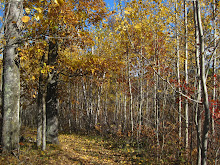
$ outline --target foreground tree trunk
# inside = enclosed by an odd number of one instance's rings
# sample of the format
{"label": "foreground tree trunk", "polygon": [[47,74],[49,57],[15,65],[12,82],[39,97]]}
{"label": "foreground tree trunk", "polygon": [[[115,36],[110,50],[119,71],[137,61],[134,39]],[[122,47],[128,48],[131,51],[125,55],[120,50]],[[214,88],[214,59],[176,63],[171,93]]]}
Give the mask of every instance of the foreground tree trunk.
{"label": "foreground tree trunk", "polygon": [[47,130],[47,141],[50,143],[54,144],[58,144],[59,143],[58,138],[58,105],[57,92],[57,88],[58,74],[57,74],[55,66],[57,61],[58,51],[58,45],[56,40],[55,39],[51,39],[49,42],[48,64],[51,67],[53,67],[52,71],[49,73],[48,78],[47,90],[46,101],[46,112]]}
{"label": "foreground tree trunk", "polygon": [[19,150],[19,138],[20,128],[19,119],[20,97],[20,81],[19,58],[17,52],[18,44],[20,40],[21,25],[22,25],[21,21],[21,17],[23,13],[23,1],[17,0],[12,0],[7,3],[5,9],[5,26],[4,32],[5,32],[4,36],[6,39],[6,44],[3,55],[3,93],[2,97],[3,109],[3,117],[2,138],[2,142],[3,152],[11,152],[14,150]]}
{"label": "foreground tree trunk", "polygon": [[[37,143],[37,147],[40,147],[43,141],[43,143],[42,150],[43,148],[43,151],[46,146],[46,113],[46,100],[45,102],[46,94],[46,88],[45,79],[43,73],[40,72],[39,80],[38,95],[37,105],[38,109],[37,126],[37,140],[36,138]],[[44,66],[45,58],[45,55],[43,55],[41,61],[41,70]]]}

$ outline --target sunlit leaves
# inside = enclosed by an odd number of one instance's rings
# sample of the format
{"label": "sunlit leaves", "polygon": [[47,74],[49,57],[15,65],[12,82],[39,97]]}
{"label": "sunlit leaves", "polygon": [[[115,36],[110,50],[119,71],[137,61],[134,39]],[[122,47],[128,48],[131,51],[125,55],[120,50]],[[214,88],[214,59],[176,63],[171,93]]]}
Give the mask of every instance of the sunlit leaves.
{"label": "sunlit leaves", "polygon": [[21,18],[22,22],[27,23],[30,19],[30,17],[28,16],[24,16]]}
{"label": "sunlit leaves", "polygon": [[42,13],[43,11],[44,10],[40,7],[33,7],[33,10],[34,8],[37,12],[38,10],[38,13]]}
{"label": "sunlit leaves", "polygon": [[62,6],[64,4],[64,0],[54,0],[54,2],[60,6]]}
{"label": "sunlit leaves", "polygon": [[135,25],[134,28],[137,29],[141,29],[142,25],[143,24],[139,23]]}
{"label": "sunlit leaves", "polygon": [[130,12],[128,11],[124,11],[125,14],[130,14]]}
{"label": "sunlit leaves", "polygon": [[126,7],[124,11],[124,13],[130,15],[128,14],[132,14],[130,13],[134,10],[130,7]]}
{"label": "sunlit leaves", "polygon": [[30,14],[31,10],[30,8],[25,8],[25,12],[28,14]]}

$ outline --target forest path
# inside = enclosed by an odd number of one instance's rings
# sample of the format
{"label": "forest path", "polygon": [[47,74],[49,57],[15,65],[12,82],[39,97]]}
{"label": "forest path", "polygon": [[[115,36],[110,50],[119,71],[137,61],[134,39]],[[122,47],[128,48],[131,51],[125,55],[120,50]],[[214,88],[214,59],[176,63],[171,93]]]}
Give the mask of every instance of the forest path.
{"label": "forest path", "polygon": [[27,129],[24,133],[24,141],[20,143],[20,153],[19,157],[17,156],[0,154],[0,165],[6,165],[10,164],[15,165],[45,165],[49,164],[54,165],[115,165],[120,164],[124,165],[139,164],[145,164],[146,158],[142,157],[136,157],[136,154],[132,148],[128,145],[120,148],[117,140],[106,140],[102,137],[85,135],[71,134],[60,134],[59,137],[60,144],[56,145],[48,144],[46,150],[44,151],[36,147],[36,130]]}
{"label": "forest path", "polygon": [[107,149],[106,148],[106,142],[98,138],[90,138],[87,136],[77,135],[73,134],[75,135],[61,135],[60,138],[60,142],[62,146],[63,153],[64,154],[60,155],[60,160],[63,160],[61,164],[65,162],[64,161],[68,164],[93,164],[97,165],[104,164],[112,164],[110,165],[119,164],[132,164],[132,163],[124,154],[117,150]]}

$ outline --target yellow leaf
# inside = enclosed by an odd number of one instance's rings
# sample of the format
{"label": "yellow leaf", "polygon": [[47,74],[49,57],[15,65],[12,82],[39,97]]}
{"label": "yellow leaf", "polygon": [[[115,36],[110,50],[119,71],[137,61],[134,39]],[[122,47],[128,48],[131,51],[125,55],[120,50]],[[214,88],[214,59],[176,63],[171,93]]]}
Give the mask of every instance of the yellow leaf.
{"label": "yellow leaf", "polygon": [[25,8],[25,12],[28,14],[29,14],[31,10],[29,8]]}
{"label": "yellow leaf", "polygon": [[157,32],[158,37],[159,36],[163,36],[163,33],[161,32]]}
{"label": "yellow leaf", "polygon": [[34,7],[32,7],[40,13],[42,13],[43,10],[40,8]]}
{"label": "yellow leaf", "polygon": [[54,2],[60,6],[62,6],[64,4],[64,0],[54,0]]}
{"label": "yellow leaf", "polygon": [[124,11],[125,14],[129,15],[131,13],[128,11]]}
{"label": "yellow leaf", "polygon": [[35,19],[38,21],[43,18],[43,14],[39,14],[41,13],[35,15]]}
{"label": "yellow leaf", "polygon": [[129,12],[132,12],[134,10],[130,7],[126,7],[125,10]]}
{"label": "yellow leaf", "polygon": [[35,18],[38,22],[40,19],[39,14],[38,16],[35,16]]}
{"label": "yellow leaf", "polygon": [[27,16],[23,16],[21,19],[22,22],[27,23],[30,19],[31,18]]}
{"label": "yellow leaf", "polygon": [[64,4],[64,0],[57,0],[60,6],[62,6]]}
{"label": "yellow leaf", "polygon": [[142,27],[141,24],[142,23],[139,23],[135,25],[134,28],[136,29],[140,29]]}

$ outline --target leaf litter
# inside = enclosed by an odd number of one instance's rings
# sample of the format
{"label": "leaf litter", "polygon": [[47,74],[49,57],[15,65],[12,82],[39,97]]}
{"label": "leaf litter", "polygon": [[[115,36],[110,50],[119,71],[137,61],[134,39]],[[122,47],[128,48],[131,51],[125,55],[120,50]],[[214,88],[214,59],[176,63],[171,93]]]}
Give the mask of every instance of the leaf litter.
{"label": "leaf litter", "polygon": [[2,152],[0,155],[0,164],[2,165],[15,164],[24,165],[22,164],[29,165],[56,164],[57,165],[100,165],[104,164],[108,165],[121,164],[131,165],[132,164],[145,164],[146,162],[138,157],[136,155],[133,148],[129,148],[129,145],[125,145],[126,149],[124,148],[117,148],[117,146],[112,147],[114,145],[112,140],[107,140],[102,137],[94,136],[94,137],[86,135],[70,134],[62,134],[59,136],[60,144],[58,145],[48,144],[46,151],[42,151],[41,149],[36,147],[36,130],[34,131],[31,129],[25,132],[24,142],[20,143],[20,151],[18,156],[10,155],[4,155]]}

